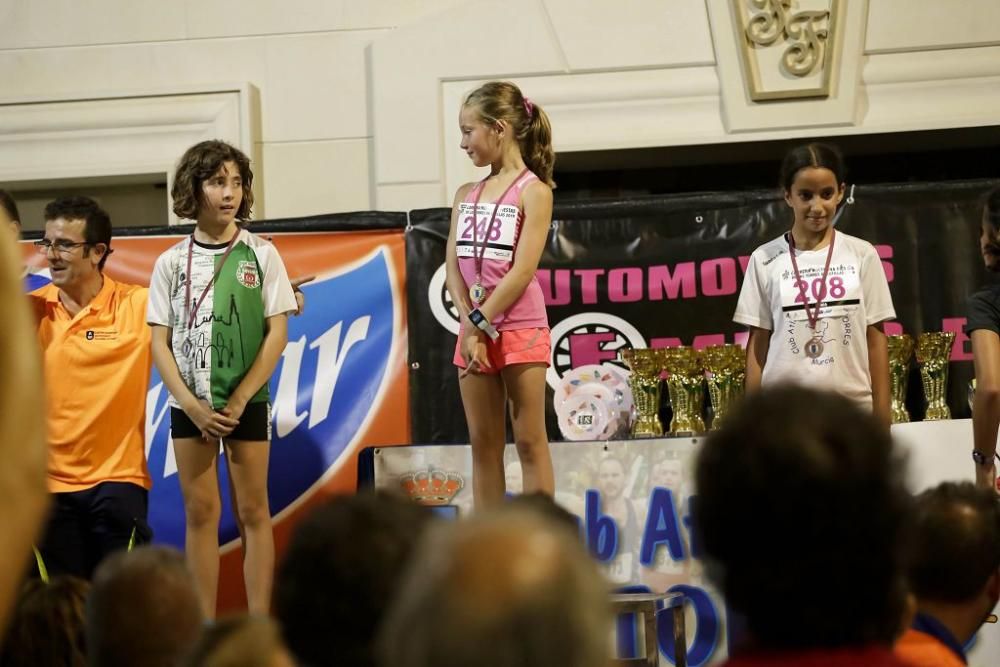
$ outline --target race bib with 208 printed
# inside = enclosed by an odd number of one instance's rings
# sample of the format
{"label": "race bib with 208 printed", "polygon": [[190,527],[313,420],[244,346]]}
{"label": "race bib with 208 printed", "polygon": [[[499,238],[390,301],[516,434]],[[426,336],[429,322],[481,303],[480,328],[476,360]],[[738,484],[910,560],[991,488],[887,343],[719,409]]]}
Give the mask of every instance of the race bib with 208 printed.
{"label": "race bib with 208 printed", "polygon": [[849,262],[835,265],[831,265],[824,284],[822,266],[800,267],[798,279],[790,268],[782,272],[779,279],[782,311],[788,319],[802,321],[807,319],[806,305],[812,313],[818,300],[822,301],[819,318],[843,317],[860,305],[862,293],[858,268]]}

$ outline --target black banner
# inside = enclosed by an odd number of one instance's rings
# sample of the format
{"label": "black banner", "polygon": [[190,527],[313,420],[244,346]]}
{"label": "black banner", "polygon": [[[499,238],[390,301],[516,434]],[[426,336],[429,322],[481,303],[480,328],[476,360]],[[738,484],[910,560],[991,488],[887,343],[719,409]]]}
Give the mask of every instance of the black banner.
{"label": "black banner", "polygon": [[[656,347],[680,344],[699,346],[744,341],[744,329],[731,321],[749,254],[757,247],[788,230],[792,212],[773,190],[735,194],[723,193],[558,205],[538,276],[547,300],[554,362],[549,374],[549,398],[559,377],[571,368],[613,359],[619,346]],[[853,203],[845,203],[837,228],[875,244],[884,265],[897,315],[887,332],[917,335],[924,331],[953,330],[957,335],[952,357],[949,401],[954,417],[969,417],[967,387],[972,376],[971,349],[964,331],[966,297],[989,279],[977,248],[985,194],[997,181],[960,182],[859,186],[853,190]],[[413,443],[468,441],[452,360],[458,323],[444,285],[444,260],[450,209],[412,211],[407,239],[407,276],[412,428]],[[919,375],[915,363],[911,372],[907,404],[914,421],[925,413]],[[550,438],[560,439],[550,399],[546,417]]]}

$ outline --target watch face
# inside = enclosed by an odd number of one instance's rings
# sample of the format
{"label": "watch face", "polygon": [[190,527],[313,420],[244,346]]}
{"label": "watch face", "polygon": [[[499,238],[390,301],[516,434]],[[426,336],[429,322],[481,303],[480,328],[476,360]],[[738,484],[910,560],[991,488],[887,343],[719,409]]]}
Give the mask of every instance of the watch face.
{"label": "watch face", "polygon": [[470,321],[478,327],[484,319],[484,317],[480,311],[478,309],[471,311],[469,315]]}
{"label": "watch face", "polygon": [[985,466],[990,460],[986,455],[977,450],[973,450],[972,457],[975,463],[981,466]]}

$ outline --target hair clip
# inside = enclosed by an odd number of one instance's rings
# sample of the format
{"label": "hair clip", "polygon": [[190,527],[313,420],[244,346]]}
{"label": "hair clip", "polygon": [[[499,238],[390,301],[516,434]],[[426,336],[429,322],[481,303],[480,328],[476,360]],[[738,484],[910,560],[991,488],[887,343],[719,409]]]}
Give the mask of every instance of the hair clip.
{"label": "hair clip", "polygon": [[534,105],[532,101],[525,95],[523,99],[523,104],[525,111],[528,115],[529,119],[533,117]]}

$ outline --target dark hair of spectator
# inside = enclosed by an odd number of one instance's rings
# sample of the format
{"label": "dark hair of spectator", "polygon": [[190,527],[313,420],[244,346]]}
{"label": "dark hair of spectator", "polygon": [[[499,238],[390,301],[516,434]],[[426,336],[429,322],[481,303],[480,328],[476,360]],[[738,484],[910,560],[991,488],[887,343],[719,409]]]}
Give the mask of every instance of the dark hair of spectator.
{"label": "dark hair of spectator", "polygon": [[0,189],[0,205],[6,212],[11,221],[20,223],[20,215],[15,201],[11,195],[6,190]]}
{"label": "dark hair of spectator", "polygon": [[276,578],[275,591],[275,610],[288,647],[299,662],[309,665],[325,664],[335,649],[338,664],[363,667],[375,664],[373,645],[377,629],[397,591],[423,531],[433,518],[431,511],[403,497],[377,492],[337,497],[316,509],[297,526]]}
{"label": "dark hair of spectator", "polygon": [[503,506],[505,510],[526,511],[567,530],[573,539],[581,539],[579,518],[561,506],[549,495],[541,492],[535,492],[527,494],[521,494],[513,497]]}
{"label": "dark hair of spectator", "polygon": [[825,168],[830,170],[834,175],[839,185],[846,181],[846,168],[843,157],[839,149],[835,145],[820,143],[810,143],[794,147],[785,154],[780,170],[780,184],[785,192],[790,191],[797,173],[801,170],[807,168]]}
{"label": "dark hair of spectator", "polygon": [[84,579],[68,576],[55,576],[48,584],[39,579],[28,580],[23,587],[0,653],[0,667],[17,667],[29,665],[57,665],[65,667],[83,667],[87,664],[84,625],[84,611],[89,585]]}
{"label": "dark hair of spectator", "polygon": [[225,162],[232,162],[236,164],[242,181],[242,199],[235,216],[237,220],[245,221],[250,218],[254,199],[252,189],[253,173],[250,166],[250,159],[241,151],[228,143],[217,140],[207,140],[199,143],[189,148],[183,155],[177,167],[171,191],[174,213],[182,219],[197,220],[199,209],[204,200],[202,189],[204,181],[215,175]]}
{"label": "dark hair of spectator", "polygon": [[91,667],[132,667],[139,656],[143,667],[174,667],[183,656],[187,655],[200,635],[203,618],[193,578],[187,567],[183,554],[175,549],[163,546],[147,545],[128,551],[118,551],[106,558],[96,569],[86,611],[87,644]]}
{"label": "dark hair of spectator", "polygon": [[997,574],[1000,567],[1000,500],[994,491],[977,487],[971,482],[947,482],[918,495],[916,504],[913,547],[909,571],[911,588],[919,600],[960,603],[971,600],[982,591],[990,576]]}
{"label": "dark hair of spectator", "polygon": [[[285,650],[276,623],[268,617],[234,616],[218,620],[205,629],[197,643],[184,663],[185,667],[270,667],[275,654]],[[335,653],[333,648],[331,655]]]}
{"label": "dark hair of spectator", "polygon": [[905,557],[911,499],[903,485],[904,464],[894,451],[888,431],[873,417],[840,395],[787,386],[762,391],[747,398],[727,420],[725,426],[708,437],[696,463],[697,504],[694,513],[696,535],[706,559],[706,571],[723,592],[729,606],[745,616],[750,635],[762,648],[781,649],[858,646],[874,643],[891,644],[899,627],[905,603]]}
{"label": "dark hair of spectator", "polygon": [[986,197],[986,202],[983,220],[995,230],[1000,230],[1000,186],[990,191]]}
{"label": "dark hair of spectator", "polygon": [[85,221],[84,240],[89,246],[84,248],[85,256],[95,244],[105,244],[106,250],[98,265],[98,270],[103,270],[108,257],[112,252],[111,246],[112,232],[110,217],[106,211],[99,206],[97,202],[90,198],[82,196],[59,197],[46,205],[44,212],[44,218],[46,222],[53,221],[61,218],[68,221],[81,220]]}

